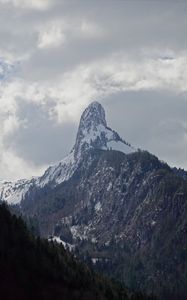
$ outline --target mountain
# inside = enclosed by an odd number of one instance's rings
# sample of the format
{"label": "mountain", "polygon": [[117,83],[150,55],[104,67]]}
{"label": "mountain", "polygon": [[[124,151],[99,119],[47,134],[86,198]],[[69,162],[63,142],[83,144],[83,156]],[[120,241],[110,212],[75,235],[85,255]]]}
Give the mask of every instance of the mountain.
{"label": "mountain", "polygon": [[65,250],[63,246],[34,237],[27,229],[21,218],[18,218],[14,215],[12,216],[4,204],[0,206],[0,218],[1,222],[0,231],[0,299],[11,300],[23,299],[32,300],[48,300],[52,299],[61,300],[88,300],[86,299],[95,300],[143,300],[148,298],[142,295],[137,295],[126,290],[122,285],[112,282],[89,269],[88,267],[74,258],[71,253]]}
{"label": "mountain", "polygon": [[127,143],[113,130],[108,127],[105,118],[105,112],[102,106],[97,102],[92,102],[82,114],[75,144],[70,154],[57,164],[48,168],[42,176],[33,178],[29,180],[25,179],[13,182],[1,181],[0,184],[0,200],[8,202],[10,204],[17,204],[27,198],[29,193],[49,186],[53,188],[72,177],[74,173],[78,168],[83,159],[84,153],[91,149],[116,150],[122,151],[125,153],[131,153],[136,150]]}
{"label": "mountain", "polygon": [[47,169],[43,176],[29,180],[15,183],[3,183],[1,187],[1,199],[6,200],[10,203],[17,203],[23,216],[30,217],[37,219],[41,235],[62,243],[77,255],[98,270],[123,281],[130,287],[136,290],[144,290],[150,294],[155,293],[159,299],[168,300],[185,299],[187,292],[187,196],[187,183],[185,173],[173,169],[148,152],[135,149],[121,138],[118,134],[107,126],[104,109],[99,103],[93,101],[83,113],[80,122],[75,144],[69,155],[58,164]]}

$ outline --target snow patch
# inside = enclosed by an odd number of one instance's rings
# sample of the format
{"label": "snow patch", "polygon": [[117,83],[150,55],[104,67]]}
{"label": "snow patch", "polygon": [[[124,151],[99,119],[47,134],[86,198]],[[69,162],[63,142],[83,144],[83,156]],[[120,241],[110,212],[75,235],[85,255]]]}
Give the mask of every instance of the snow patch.
{"label": "snow patch", "polygon": [[0,199],[9,203],[10,204],[18,204],[24,197],[32,185],[32,181],[26,180],[20,180],[13,182],[1,181],[0,184]]}
{"label": "snow patch", "polygon": [[65,242],[62,240],[61,239],[61,238],[57,236],[54,236],[48,239],[50,241],[54,241],[58,243],[63,245],[65,249],[67,249],[71,251],[75,249],[75,246]]}
{"label": "snow patch", "polygon": [[49,182],[53,182],[55,186],[56,185],[68,180],[72,175],[75,170],[77,165],[76,165],[74,157],[74,152],[72,151],[71,153],[56,165],[52,166],[47,169],[42,177],[38,178],[37,185],[41,187],[43,187],[49,183]]}
{"label": "snow patch", "polygon": [[107,191],[110,191],[113,185],[112,186],[112,182],[110,182],[107,188]]}
{"label": "snow patch", "polygon": [[100,201],[96,203],[95,207],[95,211],[98,212],[102,210],[101,202]]}
{"label": "snow patch", "polygon": [[155,226],[156,225],[156,221],[153,220],[151,223],[151,226]]}
{"label": "snow patch", "polygon": [[114,150],[122,152],[126,154],[129,154],[135,152],[136,150],[130,146],[121,141],[109,141],[107,144],[108,149],[110,150]]}
{"label": "snow patch", "polygon": [[99,260],[99,258],[93,258],[91,259],[93,264],[96,264]]}

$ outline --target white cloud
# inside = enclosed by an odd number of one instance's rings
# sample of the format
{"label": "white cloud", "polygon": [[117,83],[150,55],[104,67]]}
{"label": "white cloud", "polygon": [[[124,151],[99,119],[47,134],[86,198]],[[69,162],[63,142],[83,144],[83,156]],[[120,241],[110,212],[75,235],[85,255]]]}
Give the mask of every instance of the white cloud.
{"label": "white cloud", "polygon": [[187,92],[187,55],[181,56],[179,55],[172,59],[152,58],[142,57],[136,60],[128,57],[124,55],[116,55],[112,57],[100,62],[100,64],[92,66],[92,70],[90,75],[95,79],[95,83],[98,87],[98,89],[101,88],[107,93],[108,87],[110,91],[113,90],[122,90],[126,91],[131,90],[167,89],[176,91],[177,92]]}
{"label": "white cloud", "polygon": [[38,27],[36,27],[36,31],[38,31],[38,47],[42,49],[47,48],[55,48],[65,44],[65,43],[70,42],[75,39],[90,39],[99,38],[103,36],[105,31],[96,24],[95,23],[80,19],[76,20],[74,20],[67,18],[63,18],[63,20],[54,20],[41,25]]}
{"label": "white cloud", "polygon": [[3,125],[3,135],[7,135],[11,133],[16,130],[18,130],[20,123],[17,117],[13,115],[10,115],[4,120]]}
{"label": "white cloud", "polygon": [[52,2],[53,1],[47,0],[0,0],[0,4],[10,4],[16,6],[14,7],[24,8],[40,10],[44,10],[49,8],[51,6]]}
{"label": "white cloud", "polygon": [[[104,34],[104,30],[96,24],[92,23],[88,21],[84,20],[85,21],[81,21],[79,25],[78,23],[77,30],[77,36],[83,35],[82,36],[83,38],[87,38],[90,39],[98,37],[102,37]],[[75,27],[75,31],[76,33],[76,29]]]}
{"label": "white cloud", "polygon": [[16,180],[22,178],[29,178],[33,176],[33,174],[42,174],[46,166],[40,167],[37,166],[30,162],[27,162],[20,157],[19,157],[14,153],[12,149],[1,149],[0,156],[0,166],[3,171],[1,174],[1,180]]}
{"label": "white cloud", "polygon": [[66,39],[66,36],[63,31],[61,27],[58,23],[53,22],[53,23],[48,25],[48,28],[47,28],[40,30],[39,31],[38,43],[38,47],[42,49],[45,48],[52,48],[57,47],[65,43]]}
{"label": "white cloud", "polygon": [[36,103],[45,109],[49,109],[50,116],[60,122],[65,122],[68,120],[76,120],[79,115],[81,110],[92,100],[98,100],[115,93],[123,91],[156,90],[169,90],[178,93],[187,92],[187,55],[176,55],[174,59],[151,58],[142,57],[138,60],[130,58],[125,55],[120,53],[107,58],[90,63],[81,65],[71,71],[65,72],[61,75],[43,82],[32,82],[25,80],[15,79],[0,86],[1,107],[1,111],[11,110],[15,115],[17,106],[20,101]]}
{"label": "white cloud", "polygon": [[159,90],[165,90],[172,91],[175,93],[180,93],[187,92],[187,56],[179,56],[171,60],[156,58],[149,59],[143,58],[140,60],[135,61],[125,56],[120,54],[104,60],[98,61],[88,65],[83,65],[74,70],[63,75],[56,84],[56,86],[52,85],[49,94],[53,98],[58,100],[53,110],[54,115],[56,115],[59,122],[65,122],[67,117],[76,118],[82,108],[88,103],[93,100],[98,100],[108,96],[122,91]]}
{"label": "white cloud", "polygon": [[7,98],[7,102],[5,98],[0,98],[0,125],[1,129],[0,142],[0,164],[1,174],[0,179],[7,180],[12,180],[16,179],[29,177],[35,174],[39,174],[44,169],[41,167],[35,166],[33,162],[29,162],[25,161],[15,153],[15,149],[8,146],[5,142],[6,138],[10,135],[13,137],[15,132],[20,129],[21,126],[24,126],[24,120],[20,120],[17,114],[18,103],[16,103],[16,98],[13,92],[11,95],[11,91],[14,92],[16,91],[10,87],[9,93],[9,97]]}

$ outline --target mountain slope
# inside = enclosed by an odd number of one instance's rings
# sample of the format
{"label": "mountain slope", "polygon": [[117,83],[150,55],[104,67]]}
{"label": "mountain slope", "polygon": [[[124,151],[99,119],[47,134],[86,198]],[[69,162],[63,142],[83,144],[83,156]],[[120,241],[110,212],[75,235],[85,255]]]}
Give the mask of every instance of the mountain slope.
{"label": "mountain slope", "polygon": [[[138,151],[122,140],[116,132],[107,127],[104,110],[99,103],[94,102],[86,109],[81,118],[75,145],[68,157],[57,165],[48,169],[42,177],[30,181],[30,187],[20,201],[20,210],[23,215],[36,218],[40,229],[41,235],[59,241],[71,248],[78,255],[89,264],[93,264],[96,269],[115,277],[127,283],[131,288],[145,290],[149,293],[156,293],[159,298],[165,300],[185,299],[187,292],[187,234],[187,182],[183,173],[173,169],[148,152]],[[117,151],[119,144],[122,151]],[[113,148],[110,147],[112,142]]]}
{"label": "mountain slope", "polygon": [[174,175],[172,171],[167,165],[162,163],[154,156],[146,152],[139,152],[128,155],[113,151],[91,150],[85,157],[79,168],[69,181],[63,183],[54,189],[47,191],[46,196],[42,195],[32,202],[28,200],[22,203],[22,211],[27,215],[37,217],[42,235],[47,236],[51,233],[77,248],[80,256],[90,258],[93,262],[97,261],[95,267],[128,283],[132,288],[145,290],[150,293],[155,292],[163,299],[183,299],[186,292],[186,281],[187,259],[186,255],[187,243],[186,233],[187,225],[187,182]]}
{"label": "mountain slope", "polygon": [[30,234],[22,220],[10,214],[5,205],[0,205],[0,219],[1,223],[0,230],[0,295],[1,299],[9,300],[14,299],[31,299],[50,300],[48,299],[74,300],[78,299],[103,300],[148,299],[147,297],[139,296],[128,292],[121,286],[106,279],[95,273],[78,261],[61,246],[56,244],[47,242],[46,240],[36,239]]}

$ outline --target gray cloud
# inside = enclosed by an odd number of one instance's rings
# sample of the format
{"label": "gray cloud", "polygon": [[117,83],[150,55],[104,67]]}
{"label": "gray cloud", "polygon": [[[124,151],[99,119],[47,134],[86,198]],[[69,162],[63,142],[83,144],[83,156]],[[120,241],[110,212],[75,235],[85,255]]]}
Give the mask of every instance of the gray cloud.
{"label": "gray cloud", "polygon": [[54,163],[68,154],[70,150],[73,145],[75,138],[75,130],[76,132],[75,124],[71,122],[67,122],[63,124],[57,126],[49,117],[47,112],[40,107],[33,104],[32,102],[28,104],[23,104],[19,107],[18,118],[22,120],[26,120],[25,126],[22,126],[17,130],[6,136],[5,141],[4,139],[5,146],[14,149],[16,154],[21,157],[25,160],[30,162],[34,161],[36,165],[47,165],[49,162]]}
{"label": "gray cloud", "polygon": [[131,143],[135,146],[149,151],[168,163],[173,166],[176,165],[187,169],[187,154],[185,150],[187,145],[187,124],[186,117],[187,111],[186,96],[182,95],[176,95],[170,92],[162,91],[139,91],[137,92],[129,92],[118,94],[115,101],[113,97],[106,98],[104,103],[106,107],[108,116],[108,122],[114,126],[118,131],[123,136]]}
{"label": "gray cloud", "polygon": [[186,148],[187,144],[186,120],[187,106],[186,100],[187,86],[187,42],[186,38],[187,18],[187,4],[183,1],[121,1],[107,0],[95,1],[73,0],[0,0],[0,56],[2,64],[15,66],[7,72],[5,67],[0,74],[0,125],[2,129],[0,136],[0,157],[1,179],[11,179],[39,174],[48,165],[63,158],[71,148],[73,144],[80,115],[83,109],[93,100],[99,100],[106,108],[109,125],[120,132],[123,137],[136,146],[151,151],[170,164],[187,168]]}

